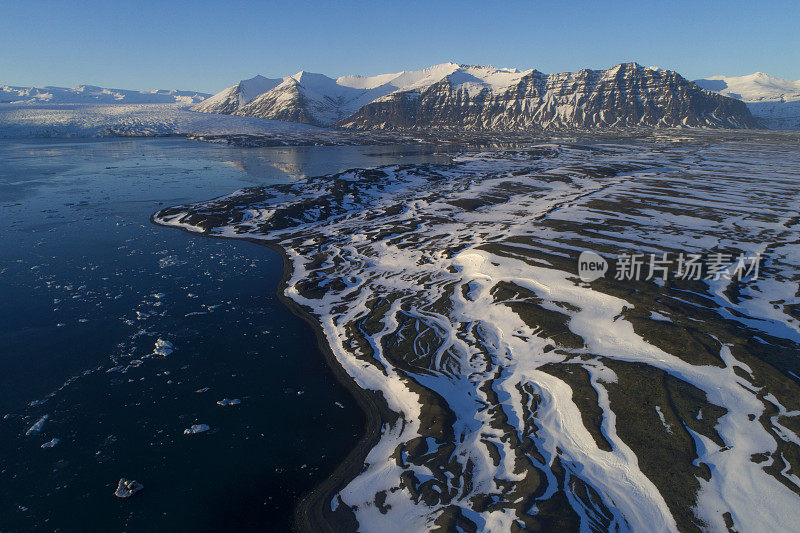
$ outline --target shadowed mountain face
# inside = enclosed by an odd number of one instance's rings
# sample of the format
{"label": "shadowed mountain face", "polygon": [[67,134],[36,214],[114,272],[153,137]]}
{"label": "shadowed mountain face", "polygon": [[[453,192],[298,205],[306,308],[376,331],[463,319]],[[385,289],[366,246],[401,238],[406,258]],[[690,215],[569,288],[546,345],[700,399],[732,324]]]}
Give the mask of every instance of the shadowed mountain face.
{"label": "shadowed mountain face", "polygon": [[264,85],[259,95],[250,90],[244,99],[236,85],[196,106],[195,110],[273,119],[317,125],[369,130],[462,130],[515,131],[614,128],[642,126],[737,128],[759,127],[760,123],[740,101],[703,89],[674,72],[646,68],[634,63],[621,64],[608,70],[582,70],[576,73],[546,74],[533,70],[501,69],[447,63],[419,71],[389,74],[367,78],[349,76],[333,79],[323,75],[304,72]]}
{"label": "shadowed mountain face", "polygon": [[429,129],[510,130],[596,128],[647,126],[673,126],[748,128],[759,126],[744,104],[738,101],[705,91],[674,72],[651,70],[632,63],[620,65],[606,71],[583,70],[579,72],[549,75],[534,71],[520,79],[516,85],[498,94],[486,88],[475,94],[453,87],[450,80],[446,79],[421,91],[397,92],[369,104],[339,124],[344,127],[364,129]]}

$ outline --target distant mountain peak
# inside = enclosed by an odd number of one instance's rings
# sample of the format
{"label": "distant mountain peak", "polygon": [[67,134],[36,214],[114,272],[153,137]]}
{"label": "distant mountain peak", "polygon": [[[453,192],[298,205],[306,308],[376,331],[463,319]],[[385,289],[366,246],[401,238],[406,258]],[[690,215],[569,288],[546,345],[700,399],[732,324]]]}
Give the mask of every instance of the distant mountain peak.
{"label": "distant mountain peak", "polygon": [[800,100],[800,81],[787,80],[775,77],[759,71],[752,74],[741,76],[731,76],[717,75],[702,79],[695,80],[696,84],[706,89],[747,102],[790,101]]}
{"label": "distant mountain peak", "polygon": [[795,81],[778,78],[759,71],[752,74],[741,76],[734,76],[716,75],[693,81],[701,88],[744,101],[752,114],[758,118],[765,125],[771,129],[800,129],[800,80]]}

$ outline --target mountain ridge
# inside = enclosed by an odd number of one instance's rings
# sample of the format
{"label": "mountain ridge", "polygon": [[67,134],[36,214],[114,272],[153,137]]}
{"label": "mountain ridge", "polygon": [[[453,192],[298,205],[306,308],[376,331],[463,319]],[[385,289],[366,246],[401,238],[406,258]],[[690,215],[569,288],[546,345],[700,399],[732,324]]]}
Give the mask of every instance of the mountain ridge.
{"label": "mountain ridge", "polygon": [[[192,109],[208,111],[353,129],[423,130],[430,129],[459,130],[503,130],[590,129],[640,126],[667,127],[754,128],[761,125],[740,101],[702,88],[673,71],[644,67],[636,63],[622,63],[606,70],[583,69],[575,73],[545,74],[535,69],[498,68],[449,62],[418,70],[371,76],[348,75],[335,78],[303,71],[284,78],[280,83],[234,109],[218,107],[212,110],[203,102]],[[225,91],[209,99],[218,99]]]}
{"label": "mountain ridge", "polygon": [[84,104],[88,103],[109,104],[165,104],[170,103],[188,105],[196,104],[213,96],[208,94],[195,91],[171,90],[159,89],[146,91],[106,88],[98,86],[85,84],[72,88],[53,86],[33,87],[13,86],[0,84],[0,103],[23,104]]}
{"label": "mountain ridge", "polygon": [[741,102],[703,90],[674,72],[646,68],[634,63],[624,63],[606,70],[582,70],[575,73],[544,74],[536,70],[528,71],[509,87],[496,93],[486,86],[476,91],[454,83],[451,76],[417,94],[408,91],[395,93],[366,106],[338,126],[360,129],[440,129],[497,130],[588,129],[645,126],[732,127],[758,127],[757,123]]}

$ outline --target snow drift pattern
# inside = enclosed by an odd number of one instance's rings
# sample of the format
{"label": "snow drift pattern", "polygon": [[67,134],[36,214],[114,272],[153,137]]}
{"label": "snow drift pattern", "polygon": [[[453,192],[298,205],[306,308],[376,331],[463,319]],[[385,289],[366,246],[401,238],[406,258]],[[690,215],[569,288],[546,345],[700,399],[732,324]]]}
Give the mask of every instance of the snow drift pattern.
{"label": "snow drift pattern", "polygon": [[[800,149],[792,138],[751,138],[726,142],[699,135],[694,138],[665,137],[654,145],[538,146],[529,149],[462,156],[452,165],[409,165],[350,171],[279,187],[246,189],[211,202],[165,209],[155,215],[156,222],[206,234],[270,241],[285,248],[294,269],[285,294],[315,316],[336,358],[353,380],[398,417],[385,416],[379,438],[352,479],[320,496],[321,519],[337,524],[358,522],[361,531],[419,531],[460,529],[467,531],[564,530],[601,531],[792,530],[800,519],[800,388],[798,303]],[[704,252],[711,249],[765,254],[768,259],[759,281],[746,284],[731,281],[582,283],[575,274],[577,254],[586,249],[607,256],[623,252]]]}

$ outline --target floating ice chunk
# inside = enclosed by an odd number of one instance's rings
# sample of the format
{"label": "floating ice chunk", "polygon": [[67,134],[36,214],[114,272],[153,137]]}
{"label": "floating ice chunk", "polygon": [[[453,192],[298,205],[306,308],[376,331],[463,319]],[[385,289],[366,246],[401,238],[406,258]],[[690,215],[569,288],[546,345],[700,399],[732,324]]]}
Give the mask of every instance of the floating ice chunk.
{"label": "floating ice chunk", "polygon": [[334,402],[334,404],[340,408],[344,409],[343,403],[342,405],[341,403],[337,401],[338,402]]}
{"label": "floating ice chunk", "polygon": [[219,401],[217,401],[217,405],[222,406],[231,406],[238,405],[242,402],[239,398],[231,399],[226,398]]}
{"label": "floating ice chunk", "polygon": [[175,349],[174,345],[171,342],[158,338],[155,343],[155,347],[153,353],[155,355],[165,357],[171,354]]}
{"label": "floating ice chunk", "polygon": [[41,445],[41,448],[45,449],[52,448],[57,445],[60,441],[60,439],[58,438],[53,438],[53,439]]}
{"label": "floating ice chunk", "polygon": [[45,423],[49,418],[49,415],[45,414],[34,424],[25,432],[27,436],[39,434],[42,430]]}
{"label": "floating ice chunk", "polygon": [[152,296],[157,299],[161,299],[165,297],[165,294],[160,292],[159,292],[152,294]]}
{"label": "floating ice chunk", "polygon": [[122,498],[127,498],[135,494],[143,489],[145,487],[141,484],[134,480],[128,480],[124,478],[121,478],[118,484],[118,486],[115,492],[115,496]]}
{"label": "floating ice chunk", "polygon": [[160,259],[159,262],[159,268],[165,268],[173,266],[179,263],[179,262],[176,256],[167,256]]}
{"label": "floating ice chunk", "polygon": [[196,434],[208,431],[211,427],[206,424],[196,424],[184,430],[184,434],[187,435]]}
{"label": "floating ice chunk", "polygon": [[204,393],[211,389],[208,387],[205,387],[195,390],[195,393]]}

